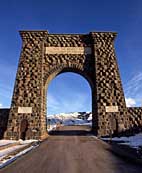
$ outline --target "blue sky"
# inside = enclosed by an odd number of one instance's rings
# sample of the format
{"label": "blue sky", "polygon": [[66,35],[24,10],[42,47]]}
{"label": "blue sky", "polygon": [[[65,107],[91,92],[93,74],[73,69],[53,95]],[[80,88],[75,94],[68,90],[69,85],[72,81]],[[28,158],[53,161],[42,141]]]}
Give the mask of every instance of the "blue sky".
{"label": "blue sky", "polygon": [[[20,53],[21,43],[21,39],[18,32],[20,30],[36,30],[40,29],[47,30],[51,33],[88,33],[91,31],[116,31],[118,34],[115,43],[116,52],[119,64],[120,72],[124,90],[126,99],[128,105],[138,106],[142,106],[142,31],[142,0],[121,0],[117,1],[111,0],[69,0],[71,1],[63,0],[58,1],[38,0],[2,0],[0,3],[0,74],[0,107],[9,107],[11,102],[16,72]],[[48,92],[49,101],[47,106],[49,114],[51,113],[77,111],[85,110],[87,111],[91,110],[91,102],[90,89],[87,82],[83,78],[78,75],[65,73],[55,78],[50,84]],[[66,91],[66,95],[62,96],[62,100],[59,99],[63,90]],[[74,85],[70,88],[73,80]],[[61,87],[61,80],[64,85]],[[58,90],[58,97],[55,96]],[[81,85],[81,88],[78,84],[78,81]],[[89,101],[86,103],[86,99]]]}
{"label": "blue sky", "polygon": [[83,111],[81,112],[87,111],[91,111],[91,102],[92,104],[91,97],[92,99],[91,93],[91,89],[89,84],[88,81],[78,74],[74,73],[70,73],[68,72],[57,76],[57,77],[53,79],[49,85],[47,94],[47,98],[48,104],[47,103],[48,109],[48,114],[52,114],[64,112],[72,112]]}

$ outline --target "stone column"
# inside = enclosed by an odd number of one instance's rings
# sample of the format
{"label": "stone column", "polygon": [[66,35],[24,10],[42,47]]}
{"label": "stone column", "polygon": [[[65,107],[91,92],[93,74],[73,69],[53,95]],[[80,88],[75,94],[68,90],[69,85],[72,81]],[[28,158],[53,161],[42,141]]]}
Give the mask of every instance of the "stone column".
{"label": "stone column", "polygon": [[30,138],[39,139],[44,137],[47,135],[46,128],[46,118],[44,114],[43,116],[43,92],[42,85],[43,87],[42,74],[42,62],[44,53],[44,47],[43,42],[47,35],[47,31],[21,31],[20,34],[22,38],[23,43],[22,44],[22,49],[20,57],[18,69],[16,79],[14,90],[10,112],[10,115],[8,123],[8,128],[5,137],[9,139],[11,138],[14,139],[19,139],[20,135],[20,124],[23,119],[27,120],[29,125],[28,128],[27,132],[26,139]]}
{"label": "stone column", "polygon": [[126,106],[120,77],[114,49],[114,40],[116,36],[116,33],[108,32],[94,32],[92,33],[91,34],[93,39],[94,49],[95,64],[96,76],[96,88],[97,98],[96,103],[97,101],[98,127],[98,135],[100,136],[104,136],[109,134],[111,130],[111,119],[114,118],[118,119],[119,124],[123,123],[124,126],[124,121],[126,117]]}

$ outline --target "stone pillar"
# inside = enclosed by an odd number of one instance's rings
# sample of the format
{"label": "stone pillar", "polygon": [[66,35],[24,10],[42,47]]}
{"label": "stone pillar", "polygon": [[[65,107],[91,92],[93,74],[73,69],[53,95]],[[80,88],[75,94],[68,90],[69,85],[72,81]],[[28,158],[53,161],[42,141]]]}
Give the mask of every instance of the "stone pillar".
{"label": "stone pillar", "polygon": [[20,33],[23,42],[22,47],[18,69],[15,83],[14,92],[11,106],[10,115],[8,123],[8,129],[5,135],[5,138],[18,139],[19,139],[20,135],[20,124],[23,119],[27,120],[29,125],[26,137],[26,139],[31,138],[36,139],[43,138],[47,135],[46,128],[46,117],[43,113],[43,91],[42,87],[43,83],[42,78],[42,64],[44,48],[43,43],[46,36],[48,34],[47,31],[22,31]]}
{"label": "stone pillar", "polygon": [[120,76],[114,49],[114,40],[116,36],[116,33],[108,32],[94,32],[89,34],[93,35],[92,36],[94,47],[95,66],[96,74],[96,88],[97,98],[96,103],[98,118],[97,123],[98,121],[98,135],[100,136],[104,136],[109,134],[111,129],[111,119],[117,119],[120,126],[122,122],[124,126],[124,121],[126,117],[126,106]]}

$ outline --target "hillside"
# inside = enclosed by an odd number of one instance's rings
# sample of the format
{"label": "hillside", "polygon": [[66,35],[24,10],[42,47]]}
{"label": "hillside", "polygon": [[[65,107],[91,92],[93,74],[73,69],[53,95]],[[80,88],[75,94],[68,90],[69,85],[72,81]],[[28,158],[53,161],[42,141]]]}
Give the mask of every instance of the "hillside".
{"label": "hillside", "polygon": [[91,125],[92,123],[92,113],[88,112],[74,112],[72,113],[63,113],[52,115],[48,115],[47,118],[47,123],[48,129],[52,127],[48,127],[50,126],[53,126],[59,123],[65,125]]}

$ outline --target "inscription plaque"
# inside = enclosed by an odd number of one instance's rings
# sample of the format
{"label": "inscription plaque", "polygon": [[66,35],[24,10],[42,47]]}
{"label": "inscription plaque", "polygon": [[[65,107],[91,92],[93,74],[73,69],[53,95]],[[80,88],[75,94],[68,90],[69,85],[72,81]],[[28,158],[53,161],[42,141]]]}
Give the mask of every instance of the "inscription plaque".
{"label": "inscription plaque", "polygon": [[91,54],[91,47],[46,47],[46,54]]}
{"label": "inscription plaque", "polygon": [[118,106],[106,106],[106,112],[118,112]]}
{"label": "inscription plaque", "polygon": [[32,107],[18,107],[18,113],[32,113]]}

